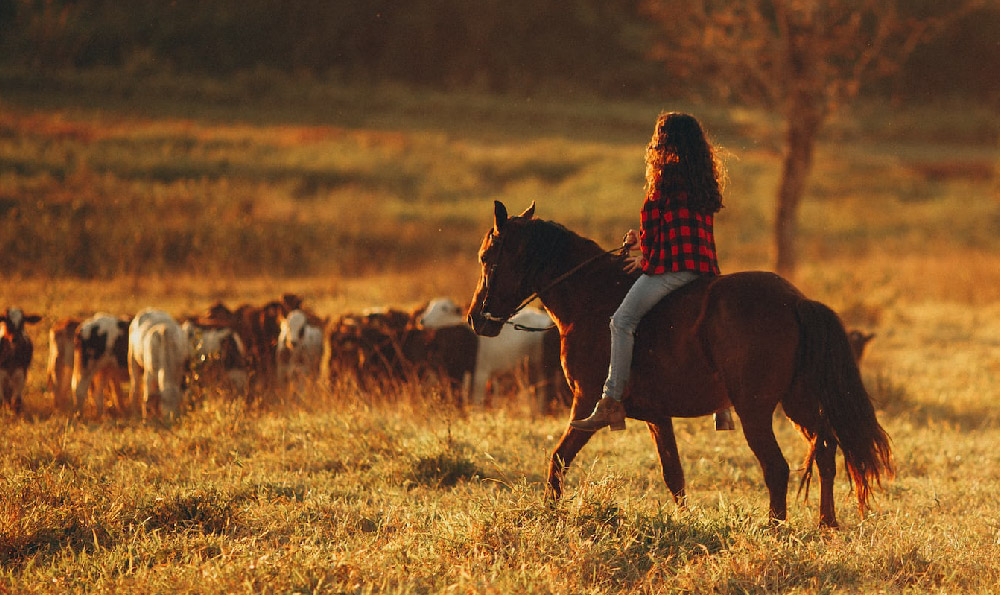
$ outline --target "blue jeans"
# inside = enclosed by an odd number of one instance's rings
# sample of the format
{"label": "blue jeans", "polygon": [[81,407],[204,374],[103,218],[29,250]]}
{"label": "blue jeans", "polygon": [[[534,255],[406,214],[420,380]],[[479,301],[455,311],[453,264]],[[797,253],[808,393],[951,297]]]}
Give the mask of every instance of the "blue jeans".
{"label": "blue jeans", "polygon": [[697,274],[689,271],[681,271],[655,275],[642,274],[631,288],[610,320],[611,338],[611,355],[607,380],[603,389],[603,396],[620,401],[629,378],[632,360],[635,331],[642,317],[665,296],[697,278]]}

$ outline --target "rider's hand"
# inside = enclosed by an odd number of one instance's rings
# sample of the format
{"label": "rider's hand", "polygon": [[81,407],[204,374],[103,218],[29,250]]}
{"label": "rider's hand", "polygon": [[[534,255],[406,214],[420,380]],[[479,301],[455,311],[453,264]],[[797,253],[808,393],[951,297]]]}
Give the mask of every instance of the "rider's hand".
{"label": "rider's hand", "polygon": [[644,260],[642,254],[638,254],[633,256],[627,256],[625,259],[624,271],[628,273],[640,272],[643,268]]}
{"label": "rider's hand", "polygon": [[623,241],[623,245],[628,248],[634,247],[638,243],[639,239],[636,231],[630,228],[625,235]]}

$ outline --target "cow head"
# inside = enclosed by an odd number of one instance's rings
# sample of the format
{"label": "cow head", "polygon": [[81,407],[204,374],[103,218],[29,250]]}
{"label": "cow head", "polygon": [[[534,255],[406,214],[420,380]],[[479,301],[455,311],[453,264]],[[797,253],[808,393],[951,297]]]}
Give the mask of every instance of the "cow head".
{"label": "cow head", "polygon": [[286,348],[290,350],[296,349],[304,341],[307,325],[307,317],[301,310],[295,309],[282,319],[280,325],[279,342]]}
{"label": "cow head", "polygon": [[192,319],[195,324],[202,327],[210,327],[219,328],[232,326],[236,320],[236,314],[221,302],[217,302],[209,307],[205,313]]}
{"label": "cow head", "polygon": [[436,298],[430,301],[417,318],[417,326],[423,328],[436,328],[461,324],[466,323],[466,309],[456,303],[453,299],[445,297],[446,298]]}
{"label": "cow head", "polygon": [[13,308],[7,308],[0,316],[0,339],[6,339],[12,343],[24,336],[24,326],[27,324],[33,324],[37,323],[41,320],[41,316],[33,314],[29,315],[24,314],[21,309],[15,307]]}

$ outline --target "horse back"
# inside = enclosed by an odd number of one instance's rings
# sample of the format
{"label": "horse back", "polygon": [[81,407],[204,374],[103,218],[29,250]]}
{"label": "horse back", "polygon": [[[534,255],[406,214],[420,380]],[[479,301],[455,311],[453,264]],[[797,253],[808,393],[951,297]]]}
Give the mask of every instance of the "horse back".
{"label": "horse back", "polygon": [[758,398],[765,393],[777,401],[790,386],[794,376],[799,333],[795,307],[804,297],[795,287],[777,275],[767,272],[742,272],[722,276],[699,278],[668,296],[643,319],[637,331],[630,396],[637,411],[648,410],[649,416],[689,417],[709,414],[745,398]]}

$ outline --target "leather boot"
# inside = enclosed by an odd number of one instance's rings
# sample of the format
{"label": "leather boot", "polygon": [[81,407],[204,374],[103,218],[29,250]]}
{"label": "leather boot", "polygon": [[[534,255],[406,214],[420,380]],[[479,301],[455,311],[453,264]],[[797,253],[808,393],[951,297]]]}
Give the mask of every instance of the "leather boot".
{"label": "leather boot", "polygon": [[735,422],[733,418],[731,408],[726,408],[714,414],[715,424],[716,431],[722,431],[735,430],[736,428]]}
{"label": "leather boot", "polygon": [[570,421],[570,425],[575,428],[588,431],[595,431],[609,425],[612,431],[625,430],[625,410],[621,402],[609,397],[602,397],[595,407],[593,413],[586,419]]}

